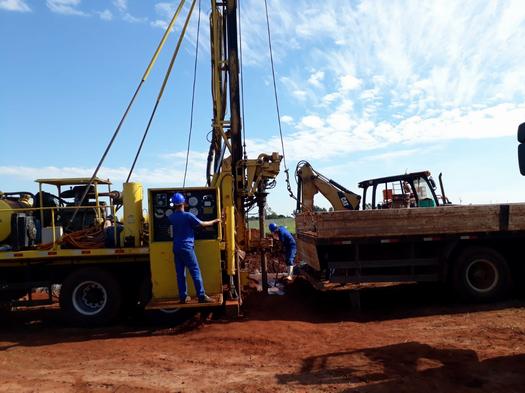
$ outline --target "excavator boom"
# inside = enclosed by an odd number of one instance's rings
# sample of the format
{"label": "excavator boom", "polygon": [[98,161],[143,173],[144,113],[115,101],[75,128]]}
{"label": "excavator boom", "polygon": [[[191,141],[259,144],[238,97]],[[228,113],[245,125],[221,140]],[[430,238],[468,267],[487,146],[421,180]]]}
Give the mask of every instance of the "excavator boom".
{"label": "excavator boom", "polygon": [[298,192],[297,211],[314,211],[314,197],[319,191],[330,202],[334,210],[358,210],[361,198],[359,195],[347,189],[338,183],[326,177],[312,168],[312,167],[307,161],[300,161],[297,166],[296,172],[298,187]]}

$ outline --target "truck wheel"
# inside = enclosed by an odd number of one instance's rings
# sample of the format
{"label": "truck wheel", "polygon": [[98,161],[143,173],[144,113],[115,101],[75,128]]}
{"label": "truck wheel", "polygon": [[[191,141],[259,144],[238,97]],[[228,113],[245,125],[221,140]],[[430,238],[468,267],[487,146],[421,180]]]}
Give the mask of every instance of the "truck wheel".
{"label": "truck wheel", "polygon": [[110,273],[96,268],[86,268],[74,272],[67,277],[62,285],[59,298],[60,306],[68,321],[84,326],[94,326],[107,324],[111,322],[118,316],[121,303],[121,291],[118,283]]}
{"label": "truck wheel", "polygon": [[481,247],[471,247],[464,250],[457,259],[454,269],[454,285],[457,292],[466,300],[479,302],[496,300],[503,297],[509,292],[511,285],[511,279],[510,270],[503,256],[494,250],[489,248]]}

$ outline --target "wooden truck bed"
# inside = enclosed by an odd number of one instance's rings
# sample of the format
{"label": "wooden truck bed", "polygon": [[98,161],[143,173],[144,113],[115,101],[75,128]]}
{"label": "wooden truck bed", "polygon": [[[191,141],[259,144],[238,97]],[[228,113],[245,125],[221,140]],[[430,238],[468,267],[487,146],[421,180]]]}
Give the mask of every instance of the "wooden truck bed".
{"label": "wooden truck bed", "polygon": [[[450,206],[431,208],[394,209],[377,210],[301,213],[296,216],[296,230],[298,246],[298,259],[317,271],[338,266],[395,266],[409,264],[439,265],[439,256],[437,251],[432,251],[432,258],[425,254],[425,258],[401,256],[407,253],[395,254],[393,243],[409,244],[426,243],[429,248],[434,247],[428,243],[443,244],[447,241],[463,241],[469,239],[514,236],[525,233],[525,203],[517,204]],[[380,260],[365,261],[362,251],[376,253],[382,251]],[[415,247],[421,252],[426,246]],[[383,259],[390,259],[386,263]]]}
{"label": "wooden truck bed", "polygon": [[318,239],[345,238],[363,238],[397,236],[481,233],[507,231],[525,231],[525,202],[516,204],[452,206],[445,206],[433,208],[394,209],[376,210],[324,212],[318,213],[301,213],[296,216],[296,234]]}

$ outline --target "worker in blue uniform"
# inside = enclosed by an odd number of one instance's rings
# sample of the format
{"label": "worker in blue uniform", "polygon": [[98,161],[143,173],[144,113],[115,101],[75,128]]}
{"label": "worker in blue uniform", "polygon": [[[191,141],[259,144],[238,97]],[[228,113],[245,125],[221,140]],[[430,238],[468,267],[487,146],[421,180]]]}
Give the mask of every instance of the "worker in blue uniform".
{"label": "worker in blue uniform", "polygon": [[174,212],[168,217],[173,229],[173,250],[175,258],[175,264],[180,302],[185,304],[191,300],[187,293],[186,278],[186,267],[188,270],[193,280],[197,295],[200,303],[211,303],[215,301],[206,295],[199,265],[194,249],[194,230],[200,227],[208,227],[221,222],[220,218],[208,221],[202,221],[193,214],[189,212],[184,212],[185,202],[185,197],[180,193],[176,193],[172,196],[171,201],[174,206]]}
{"label": "worker in blue uniform", "polygon": [[269,228],[272,234],[277,234],[282,244],[284,249],[285,259],[288,271],[287,279],[291,280],[292,278],[295,256],[297,251],[296,242],[294,238],[288,230],[283,226],[278,226],[274,223],[270,223]]}

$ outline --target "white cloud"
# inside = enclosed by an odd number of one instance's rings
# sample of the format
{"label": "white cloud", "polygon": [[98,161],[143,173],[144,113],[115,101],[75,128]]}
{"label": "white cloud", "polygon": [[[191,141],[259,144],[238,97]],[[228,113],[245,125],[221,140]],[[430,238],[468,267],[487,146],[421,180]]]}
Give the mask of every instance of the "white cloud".
{"label": "white cloud", "polygon": [[[334,159],[339,156],[348,157],[351,153],[395,146],[436,143],[447,140],[496,138],[513,136],[516,132],[517,127],[523,120],[525,105],[501,104],[481,109],[452,109],[427,118],[416,115],[405,119],[397,124],[385,121],[377,122],[361,118],[357,119],[350,114],[342,111],[334,111],[326,120],[316,115],[304,116],[298,123],[294,132],[285,137],[285,146],[289,160],[301,160],[307,155],[310,159]],[[247,142],[251,154],[261,151],[279,151],[280,139],[276,136],[268,140],[251,140]]]}
{"label": "white cloud", "polygon": [[[241,20],[243,60],[243,64],[254,66],[269,67],[269,58],[268,37],[266,31],[266,16],[264,2],[257,0],[249,0],[244,2],[240,5],[241,13]],[[274,59],[277,67],[290,51],[300,47],[296,34],[289,34],[295,30],[296,16],[295,4],[292,5],[292,12],[290,12],[290,3],[282,0],[275,0],[270,3],[268,8],[269,14]]]}
{"label": "white cloud", "polygon": [[148,17],[140,17],[132,15],[128,10],[128,0],[113,0],[112,2],[114,7],[116,8],[118,12],[121,16],[122,20],[129,23],[144,23],[148,21]]}
{"label": "white cloud", "polygon": [[321,82],[323,81],[325,74],[323,71],[314,71],[310,76],[308,80],[308,83],[313,86],[319,88],[323,87],[323,85]]}
{"label": "white cloud", "polygon": [[75,15],[84,16],[89,15],[82,11],[77,8],[80,4],[82,0],[46,0],[47,7],[53,12],[66,15]]}
{"label": "white cloud", "polygon": [[148,18],[146,17],[136,17],[132,15],[129,13],[125,13],[122,17],[123,20],[130,23],[142,23],[147,22]]}
{"label": "white cloud", "polygon": [[124,12],[127,10],[127,0],[113,0],[113,4],[119,11]]}
{"label": "white cloud", "polygon": [[[175,160],[183,160],[185,161],[187,153],[186,151],[179,151],[181,152],[159,154],[159,157],[163,159],[172,161]],[[190,150],[189,156],[191,160],[197,160],[193,165],[199,165],[199,163],[205,163],[208,156],[208,152],[202,152]]]}
{"label": "white cloud", "polygon": [[[162,2],[155,4],[155,12],[158,17],[150,22],[151,27],[166,29],[171,21],[178,7],[178,4]],[[201,22],[200,26],[199,51],[205,54],[209,54],[209,44],[210,40],[209,31],[208,16],[204,6],[201,11],[200,18]],[[194,48],[196,44],[198,25],[198,7],[195,5],[192,16],[185,35],[185,41]],[[181,30],[190,8],[190,4],[186,3],[176,21],[175,25],[179,32]],[[191,51],[193,56],[194,51]]]}
{"label": "white cloud", "polygon": [[307,128],[317,129],[323,127],[324,125],[324,121],[319,117],[314,115],[310,115],[302,118],[301,123],[300,121],[300,126]]}
{"label": "white cloud", "polygon": [[152,27],[155,27],[160,28],[164,30],[168,28],[169,23],[163,20],[158,20],[158,19],[154,21],[149,22]]}
{"label": "white cloud", "polygon": [[405,149],[407,150],[402,150],[384,153],[378,154],[370,155],[364,158],[364,160],[369,161],[386,161],[395,160],[401,158],[411,157],[425,153],[420,149]]}
{"label": "white cloud", "polygon": [[24,0],[0,0],[0,9],[6,10],[9,11],[26,12],[30,12],[32,10],[31,9]]}
{"label": "white cloud", "polygon": [[[295,37],[292,46],[285,40],[273,40],[274,50],[279,53],[281,65],[277,64],[281,92],[298,108],[288,112],[295,117],[294,130],[285,137],[286,151],[291,158],[302,159],[306,153],[318,159],[329,159],[354,152],[396,146],[437,143],[443,140],[488,138],[514,135],[517,125],[524,120],[525,98],[522,88],[525,77],[525,52],[516,51],[525,40],[525,8],[520,0],[506,0],[496,3],[472,0],[459,3],[451,0],[431,3],[398,0],[384,3],[366,0],[357,3],[326,0],[321,3],[310,0],[270,2],[272,33],[279,37]],[[258,5],[252,0],[248,0],[242,11],[248,13],[250,27],[242,39],[259,58],[256,62],[260,66],[266,59],[267,47],[263,14],[257,16]],[[278,150],[279,140],[277,136],[268,141],[252,140],[256,148],[252,152]],[[253,10],[245,11],[253,5]]]}
{"label": "white cloud", "polygon": [[340,78],[340,81],[342,90],[346,91],[350,90],[354,90],[360,87],[362,83],[362,81],[354,76],[352,75],[344,75],[344,76]]}
{"label": "white cloud", "polygon": [[[0,166],[0,175],[6,178],[13,177],[16,181],[25,180],[30,181],[41,178],[46,178],[91,177],[95,168],[83,167],[58,167],[54,166],[40,167],[18,166]],[[175,157],[171,157],[169,166],[160,166],[153,168],[136,168],[132,176],[132,181],[137,181],[143,183],[145,187],[167,185],[172,186],[181,184],[184,176],[184,167],[186,152],[182,152]],[[205,159],[200,152],[192,152],[191,157],[197,156],[199,159],[190,159],[188,167],[187,178],[187,185],[194,186],[203,185],[205,182]],[[129,172],[129,168],[123,167],[102,167],[99,172],[98,177],[106,179],[110,179],[117,189],[121,183],[125,181]]]}
{"label": "white cloud", "polygon": [[373,100],[377,98],[379,92],[378,89],[367,89],[362,92],[359,97],[360,97],[360,99],[364,101],[369,100]]}
{"label": "white cloud", "polygon": [[101,12],[98,12],[100,19],[107,21],[109,21],[113,19],[113,15],[110,10],[107,9]]}
{"label": "white cloud", "polygon": [[285,115],[281,116],[281,122],[285,123],[286,124],[293,124],[294,120],[293,117],[292,117],[288,115]]}
{"label": "white cloud", "polygon": [[326,94],[322,99],[323,104],[328,105],[332,103],[336,100],[342,96],[337,92],[333,92],[333,93]]}

